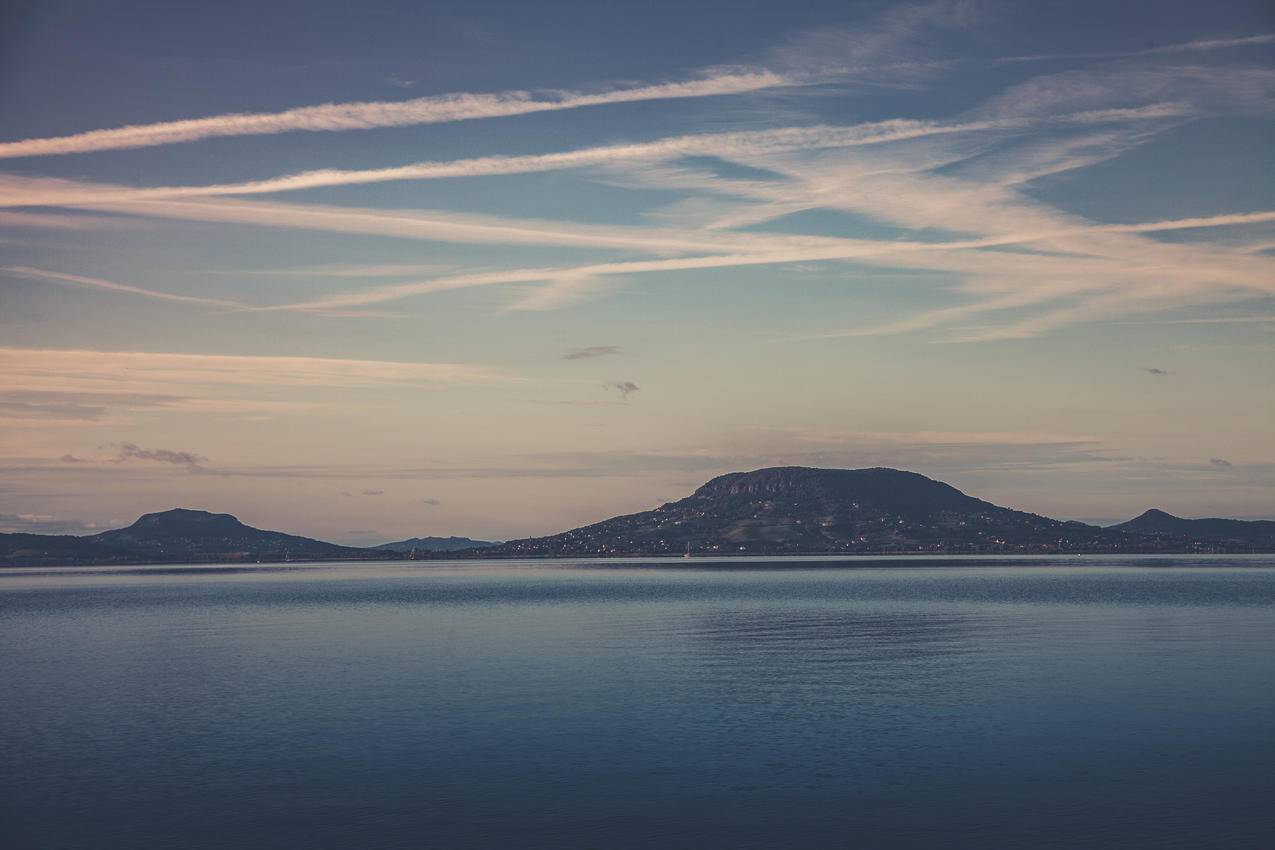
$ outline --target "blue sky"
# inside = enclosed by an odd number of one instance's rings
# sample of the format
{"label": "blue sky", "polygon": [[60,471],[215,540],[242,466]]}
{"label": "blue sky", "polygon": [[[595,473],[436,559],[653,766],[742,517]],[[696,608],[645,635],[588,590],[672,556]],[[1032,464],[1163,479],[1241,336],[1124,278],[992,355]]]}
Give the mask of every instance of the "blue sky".
{"label": "blue sky", "polygon": [[359,543],[430,533],[507,537],[549,532],[678,498],[715,473],[782,463],[908,467],[1010,506],[1076,519],[1121,520],[1153,505],[1186,515],[1270,516],[1275,499],[1275,395],[1269,375],[1275,360],[1275,14],[1267,3],[655,3],[199,4],[39,2],[5,7],[0,46],[0,523],[8,530],[86,530],[175,505],[229,511],[255,523]]}

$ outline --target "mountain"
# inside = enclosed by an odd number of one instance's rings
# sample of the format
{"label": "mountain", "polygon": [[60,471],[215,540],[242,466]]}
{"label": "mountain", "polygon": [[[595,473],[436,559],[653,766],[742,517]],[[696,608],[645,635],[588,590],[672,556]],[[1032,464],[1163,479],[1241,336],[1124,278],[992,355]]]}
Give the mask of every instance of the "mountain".
{"label": "mountain", "polygon": [[249,527],[230,514],[216,514],[200,510],[174,509],[145,515],[130,526],[84,537],[20,534],[0,534],[0,565],[17,565],[140,563],[193,563],[297,560],[390,559],[397,557],[393,552],[341,546],[312,539]]}
{"label": "mountain", "polygon": [[185,509],[172,510],[144,515],[129,527],[100,533],[86,539],[160,560],[187,560],[332,559],[367,556],[366,550],[329,543],[279,532],[262,530],[245,525],[232,515]]}
{"label": "mountain", "polygon": [[470,538],[457,536],[443,537],[430,536],[413,538],[378,545],[372,548],[403,553],[410,553],[414,551],[427,552],[452,552],[498,545],[494,542],[475,540]]}
{"label": "mountain", "polygon": [[1123,532],[1145,535],[1187,537],[1209,541],[1268,549],[1275,548],[1275,521],[1263,520],[1242,520],[1218,518],[1187,519],[1178,517],[1158,509],[1150,509],[1134,519],[1109,527]]}
{"label": "mountain", "polygon": [[878,553],[993,553],[1197,551],[1199,547],[1183,539],[1134,535],[1075,522],[1065,522],[1002,507],[965,494],[951,486],[915,473],[885,468],[844,470],[797,467],[778,467],[720,476],[708,482],[688,497],[645,512],[623,516],[548,537],[512,541],[473,553],[482,556],[582,556],[620,554],[678,554],[686,552],[723,554]]}

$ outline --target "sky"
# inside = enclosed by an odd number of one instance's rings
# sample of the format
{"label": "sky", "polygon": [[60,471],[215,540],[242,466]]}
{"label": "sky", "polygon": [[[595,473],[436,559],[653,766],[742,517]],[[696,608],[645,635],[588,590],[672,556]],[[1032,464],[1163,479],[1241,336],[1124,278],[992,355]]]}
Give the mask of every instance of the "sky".
{"label": "sky", "polygon": [[1275,8],[1268,2],[534,2],[18,2],[0,10],[0,530],[84,534],[175,506],[234,513],[247,523],[356,545],[433,534],[499,539],[545,534],[682,498],[715,474],[775,465],[905,467],[1006,506],[1069,519],[1115,523],[1155,506],[1183,516],[1275,517]]}

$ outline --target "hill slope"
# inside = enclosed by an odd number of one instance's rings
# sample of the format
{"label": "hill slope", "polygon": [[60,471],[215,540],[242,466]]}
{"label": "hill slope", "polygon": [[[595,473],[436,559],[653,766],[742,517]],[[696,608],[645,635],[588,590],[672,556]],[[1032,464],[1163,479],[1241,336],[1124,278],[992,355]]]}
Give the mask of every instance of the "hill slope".
{"label": "hill slope", "polygon": [[1150,551],[1191,548],[1185,541],[1136,536],[1073,522],[1065,522],[1005,508],[967,495],[946,484],[915,473],[885,468],[851,470],[778,467],[716,477],[686,498],[646,512],[619,517],[549,537],[513,541],[481,551],[481,555],[550,556],[629,554],[729,553],[875,553],[908,552],[993,553]]}
{"label": "hill slope", "polygon": [[1187,537],[1203,540],[1265,548],[1275,547],[1275,521],[1263,520],[1242,520],[1218,518],[1187,519],[1178,517],[1157,509],[1151,509],[1136,518],[1110,527],[1115,530],[1143,535]]}

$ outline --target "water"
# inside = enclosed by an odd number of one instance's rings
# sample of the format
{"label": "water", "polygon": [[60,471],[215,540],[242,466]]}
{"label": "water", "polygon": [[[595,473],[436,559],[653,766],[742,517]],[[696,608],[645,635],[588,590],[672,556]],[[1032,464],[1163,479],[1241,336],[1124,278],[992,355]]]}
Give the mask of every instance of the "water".
{"label": "water", "polygon": [[808,847],[1270,847],[1275,831],[1275,557],[1213,559],[948,560],[508,564],[42,569],[0,571],[0,844],[7,848]]}

